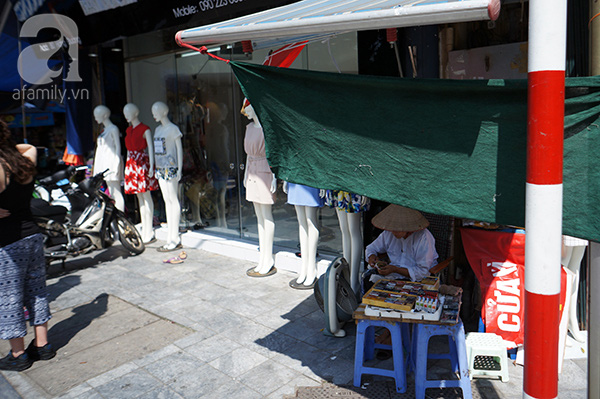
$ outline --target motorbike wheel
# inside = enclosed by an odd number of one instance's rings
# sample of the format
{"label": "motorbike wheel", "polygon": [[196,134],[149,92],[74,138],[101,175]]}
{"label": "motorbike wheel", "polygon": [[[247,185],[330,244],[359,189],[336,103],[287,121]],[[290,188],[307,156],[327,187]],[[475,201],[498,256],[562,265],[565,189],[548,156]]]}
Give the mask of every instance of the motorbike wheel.
{"label": "motorbike wheel", "polygon": [[133,224],[127,219],[122,217],[118,217],[114,222],[116,224],[116,228],[119,234],[119,239],[124,248],[128,250],[131,254],[136,255],[140,254],[145,251],[145,246],[141,237],[141,236]]}

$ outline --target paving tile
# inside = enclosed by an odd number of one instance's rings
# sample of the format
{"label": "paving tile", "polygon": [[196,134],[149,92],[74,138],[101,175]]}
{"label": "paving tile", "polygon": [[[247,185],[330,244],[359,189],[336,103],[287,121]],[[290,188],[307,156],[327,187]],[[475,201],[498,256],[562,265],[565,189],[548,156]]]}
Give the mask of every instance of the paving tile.
{"label": "paving tile", "polygon": [[98,392],[94,389],[89,390],[81,393],[76,396],[68,397],[70,399],[107,399]]}
{"label": "paving tile", "polygon": [[[193,373],[184,371],[178,374],[176,378],[170,382],[169,387],[185,398],[193,399],[198,398],[225,398],[228,396],[222,396],[220,390],[227,389],[228,386],[237,385],[238,383],[232,380],[230,377],[206,364],[195,369]],[[240,395],[240,398],[245,397]]]}
{"label": "paving tile", "polygon": [[21,399],[21,397],[10,384],[3,376],[0,371],[0,391],[2,399]]}
{"label": "paving tile", "polygon": [[87,384],[94,388],[96,388],[109,382],[119,378],[136,370],[140,368],[138,365],[132,362],[130,362],[108,371],[98,376],[88,380]]}
{"label": "paving tile", "polygon": [[212,366],[233,378],[235,378],[239,375],[255,367],[266,360],[268,358],[246,348],[239,348],[217,358],[209,363]]}
{"label": "paving tile", "polygon": [[137,366],[142,367],[148,365],[173,354],[180,351],[180,348],[173,344],[171,344],[146,355],[144,357],[137,359],[132,360]]}
{"label": "paving tile", "polygon": [[305,340],[314,335],[321,332],[325,326],[323,322],[308,318],[304,317],[298,318],[291,322],[286,324],[278,329],[278,332],[289,335],[296,338],[300,340]]}
{"label": "paving tile", "polygon": [[186,352],[205,362],[209,362],[234,350],[241,347],[241,345],[229,339],[224,335],[220,334],[208,338],[193,346],[186,348]]}
{"label": "paving tile", "polygon": [[90,391],[92,391],[97,393],[89,384],[85,383],[82,384],[74,387],[57,397],[57,398],[62,399],[73,399],[78,398],[83,395]]}
{"label": "paving tile", "polygon": [[302,375],[295,378],[288,383],[282,386],[278,389],[266,397],[268,399],[281,399],[285,395],[295,395],[296,390],[301,387],[307,387],[320,386],[323,381],[317,381]]}
{"label": "paving tile", "polygon": [[194,375],[197,369],[204,367],[204,363],[197,358],[181,350],[169,355],[161,358],[155,362],[143,367],[150,373],[165,384],[170,384],[177,380],[180,376],[189,374]]}
{"label": "paving tile", "polygon": [[324,328],[319,330],[314,334],[307,337],[302,340],[311,345],[324,350],[334,353],[342,351],[350,346],[354,351],[355,339],[355,334],[348,334],[344,337],[333,337],[323,334]]}
{"label": "paving tile", "polygon": [[12,387],[20,394],[23,399],[32,399],[49,398],[51,397],[35,379],[32,379],[22,372],[4,371],[0,371]]}
{"label": "paving tile", "polygon": [[174,391],[169,388],[165,386],[159,386],[159,387],[144,393],[137,398],[140,399],[183,399],[183,397]]}
{"label": "paving tile", "polygon": [[280,353],[277,354],[271,359],[281,364],[307,376],[316,379],[321,379],[321,376],[317,374],[313,369],[317,363],[329,358],[330,354],[310,345],[300,341],[298,341]]}
{"label": "paving tile", "polygon": [[[33,380],[38,382],[47,392],[53,395],[61,394],[67,390],[81,383],[165,346],[171,342],[188,334],[189,330],[163,320],[154,322],[124,333],[88,348],[71,352],[68,345],[61,351],[67,355],[59,353],[54,359],[42,363],[43,367],[33,368],[24,372]],[[81,348],[76,338],[74,342]]]}
{"label": "paving tile", "polygon": [[209,329],[205,328],[174,342],[174,345],[180,348],[186,348],[190,346],[195,345],[202,341],[217,334]]}
{"label": "paving tile", "polygon": [[269,358],[273,357],[279,353],[285,353],[286,349],[297,343],[296,339],[285,334],[282,334],[276,331],[273,331],[268,334],[263,336],[255,336],[247,337],[244,334],[244,338],[251,338],[251,340],[244,341],[240,340],[239,342],[243,344],[244,346],[257,352]]}
{"label": "paving tile", "polygon": [[71,317],[60,322],[51,324],[48,333],[50,340],[60,353],[64,353],[68,349],[69,355],[89,347],[103,342],[131,331],[159,321],[160,319],[154,315],[131,305],[126,309],[113,313],[107,309],[106,298],[101,298],[100,300],[76,307],[71,313]]}
{"label": "paving tile", "polygon": [[162,385],[159,380],[158,380],[142,369],[138,369],[130,373],[126,374],[119,378],[115,379],[100,386],[96,387],[97,392],[106,398],[116,398],[123,399],[136,398],[142,394],[152,390],[158,388]]}
{"label": "paving tile", "polygon": [[245,385],[252,388],[262,395],[265,396],[269,395],[280,387],[288,383],[297,377],[297,373],[285,366],[271,360],[267,360],[256,367],[239,376],[238,380]]}

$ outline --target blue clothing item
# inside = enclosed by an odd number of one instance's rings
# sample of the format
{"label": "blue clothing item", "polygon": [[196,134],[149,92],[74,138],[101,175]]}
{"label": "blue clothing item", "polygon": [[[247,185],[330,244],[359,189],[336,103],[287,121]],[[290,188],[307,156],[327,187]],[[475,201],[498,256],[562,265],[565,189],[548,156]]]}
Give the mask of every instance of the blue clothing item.
{"label": "blue clothing item", "polygon": [[19,240],[9,245],[0,248],[0,338],[5,340],[23,337],[26,335],[26,325],[24,315],[24,306],[28,309],[31,325],[42,325],[51,318],[46,289],[46,267],[44,255],[42,234],[38,233]]}
{"label": "blue clothing item", "polygon": [[356,213],[368,211],[370,207],[370,199],[360,195],[338,190],[326,190],[325,201],[325,205],[332,208],[336,208],[341,211],[344,211],[348,213]]}
{"label": "blue clothing item", "polygon": [[308,186],[292,183],[288,183],[288,199],[287,203],[293,205],[315,207],[322,207],[324,204],[324,199],[319,196],[320,189],[314,188]]}

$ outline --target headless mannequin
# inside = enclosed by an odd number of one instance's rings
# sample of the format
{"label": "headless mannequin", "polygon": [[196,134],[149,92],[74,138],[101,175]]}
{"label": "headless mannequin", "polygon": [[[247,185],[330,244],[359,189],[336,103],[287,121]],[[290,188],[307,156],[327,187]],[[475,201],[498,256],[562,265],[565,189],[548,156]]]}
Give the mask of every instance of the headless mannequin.
{"label": "headless mannequin", "polygon": [[[254,207],[257,218],[259,241],[260,256],[258,265],[252,270],[259,275],[264,275],[270,272],[274,265],[273,251],[274,229],[274,219],[272,213],[272,204],[253,202]],[[247,105],[242,111],[248,119],[252,120],[251,124],[253,127],[263,129],[254,110],[251,105]],[[276,179],[273,175],[270,190],[272,194],[276,191]],[[247,187],[248,175],[248,167],[245,168],[244,186]],[[252,269],[250,269],[247,274],[251,273]]]}
{"label": "headless mannequin", "polygon": [[[568,311],[568,329],[575,340],[581,342],[585,342],[585,337],[580,330],[577,318],[577,306],[579,283],[580,267],[585,251],[587,245],[585,240],[581,240],[577,239],[577,242],[584,245],[565,245],[565,238],[563,235],[563,247],[561,264],[573,272],[575,276],[573,281],[570,305]],[[570,240],[566,237],[567,242]]]}
{"label": "headless mannequin", "polygon": [[115,207],[121,211],[124,211],[124,199],[121,191],[122,167],[120,136],[117,126],[113,124],[110,118],[111,111],[105,106],[99,105],[94,110],[94,117],[97,123],[104,126],[103,132],[98,138],[98,146],[95,153],[94,160],[94,174],[103,172],[106,168],[110,168],[108,172],[105,176],[105,180],[111,196],[115,201]]}
{"label": "headless mannequin", "polygon": [[[153,223],[154,205],[150,190],[140,193],[136,193],[140,209],[140,213],[142,228],[142,238],[144,243],[148,243],[154,239]],[[134,104],[129,103],[125,105],[123,112],[126,120],[134,128],[140,124],[139,115],[139,108]],[[148,154],[153,154],[152,132],[149,129],[144,132],[144,137],[147,143],[147,150]],[[154,157],[149,155],[149,162],[148,177],[152,177],[154,173]]]}
{"label": "headless mannequin", "polygon": [[[317,212],[320,207],[312,206],[298,205],[294,204],[299,225],[299,233],[300,249],[302,264],[298,277],[290,282],[290,287],[298,289],[306,289],[313,288],[317,272],[316,258],[319,235]],[[288,185],[286,181],[284,184],[284,192],[288,194]]]}
{"label": "headless mannequin", "polygon": [[[370,205],[370,199],[364,196],[348,193],[346,197],[352,198],[352,203],[347,204],[340,209],[338,198],[334,198],[336,192],[328,192],[327,196],[332,195],[326,202],[329,206],[335,207],[339,223],[342,236],[342,242],[343,256],[347,261],[350,267],[350,275],[348,279],[354,292],[358,295],[360,292],[360,278],[359,280],[361,262],[363,251],[363,241],[361,227],[361,214],[363,210],[367,210]],[[348,212],[348,207],[352,208],[353,212]],[[321,195],[325,195],[324,189]]]}
{"label": "headless mannequin", "polygon": [[[158,142],[160,146],[154,145],[155,157],[155,173],[158,180],[165,204],[168,231],[167,238],[167,243],[163,246],[158,248],[159,251],[169,251],[180,247],[181,245],[179,234],[180,209],[180,205],[178,197],[178,184],[181,178],[183,162],[183,153],[181,139],[182,134],[177,126],[168,119],[168,107],[162,102],[155,102],[152,107],[152,112],[154,119],[161,124],[156,128],[154,136],[155,145]],[[175,152],[172,160],[173,164],[168,167],[158,163],[156,157],[162,153],[163,148],[170,144],[174,144]],[[175,143],[167,143],[173,139]],[[166,140],[159,142],[163,138]]]}

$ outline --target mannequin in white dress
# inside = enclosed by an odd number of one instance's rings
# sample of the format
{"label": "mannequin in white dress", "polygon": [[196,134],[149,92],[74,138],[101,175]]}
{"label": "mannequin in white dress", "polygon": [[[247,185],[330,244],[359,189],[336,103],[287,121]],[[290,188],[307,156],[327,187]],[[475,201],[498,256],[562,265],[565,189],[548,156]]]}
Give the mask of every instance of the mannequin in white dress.
{"label": "mannequin in white dress", "polygon": [[181,242],[179,234],[179,226],[181,209],[178,197],[178,184],[181,178],[183,162],[182,134],[178,127],[169,120],[168,115],[169,111],[167,105],[162,102],[155,102],[152,107],[152,113],[155,120],[161,124],[156,128],[154,135],[153,144],[154,149],[155,175],[158,180],[165,204],[168,231],[167,238],[167,243],[156,250],[163,252],[171,251],[181,248]]}
{"label": "mannequin in white dress", "polygon": [[261,125],[253,108],[250,104],[246,102],[241,112],[252,121],[246,128],[246,133],[244,141],[244,147],[248,156],[245,169],[244,184],[246,191],[246,199],[253,203],[257,218],[259,241],[260,256],[258,265],[247,270],[247,275],[251,277],[263,277],[275,274],[277,270],[274,266],[273,248],[274,232],[274,219],[272,214],[273,194],[276,190],[277,182],[275,177],[270,171],[264,152],[264,138]]}
{"label": "mannequin in white dress", "polygon": [[[154,241],[153,221],[154,205],[150,190],[155,190],[156,181],[153,179],[154,173],[154,163],[152,134],[150,128],[139,121],[139,109],[135,104],[129,103],[124,106],[123,113],[127,121],[130,125],[126,139],[126,148],[128,145],[128,138],[136,150],[141,146],[138,142],[140,138],[139,133],[145,142],[146,150],[135,151],[128,148],[128,160],[127,165],[131,165],[131,171],[126,165],[125,176],[125,186],[126,194],[129,194],[127,186],[131,186],[131,193],[135,193],[139,204],[142,229],[141,233],[144,243],[148,243]],[[137,160],[138,154],[142,161]],[[135,161],[130,164],[130,158]],[[133,181],[128,185],[129,180]]]}
{"label": "mannequin in white dress", "polygon": [[123,179],[123,164],[121,154],[120,135],[117,126],[113,124],[110,118],[111,112],[105,105],[99,105],[94,110],[94,117],[97,123],[105,127],[97,140],[97,144],[94,156],[93,170],[94,174],[100,173],[107,169],[108,171],[104,178],[108,187],[110,195],[115,201],[115,205],[117,209],[124,211],[124,198],[121,189],[121,182]]}

